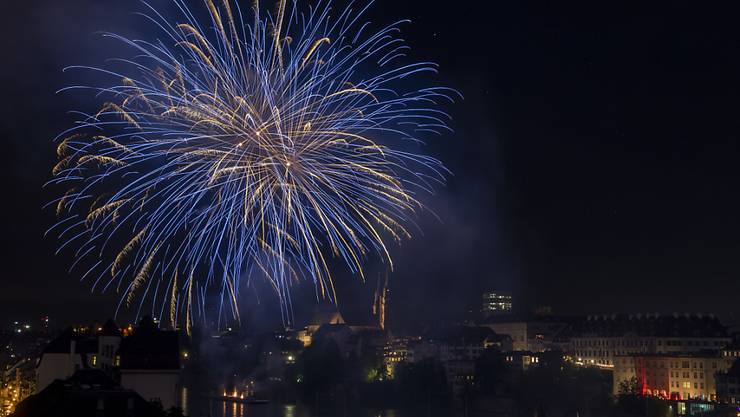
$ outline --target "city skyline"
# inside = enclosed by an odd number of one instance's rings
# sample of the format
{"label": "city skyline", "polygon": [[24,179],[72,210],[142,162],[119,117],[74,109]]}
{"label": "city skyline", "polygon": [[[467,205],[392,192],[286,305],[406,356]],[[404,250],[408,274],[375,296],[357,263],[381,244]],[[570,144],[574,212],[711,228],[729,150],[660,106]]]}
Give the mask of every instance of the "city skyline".
{"label": "city skyline", "polygon": [[[356,322],[331,309],[317,309],[305,325],[290,329],[255,332],[236,329],[199,328],[190,335],[160,327],[148,316],[138,323],[119,326],[112,321],[57,330],[18,322],[9,327],[0,325],[0,341],[6,346],[0,353],[0,416],[15,408],[18,416],[35,415],[54,404],[69,413],[97,401],[98,409],[114,413],[124,405],[113,397],[134,398],[133,406],[148,409],[152,416],[164,417],[158,406],[178,417],[178,409],[188,415],[244,416],[275,402],[274,415],[286,417],[298,409],[318,407],[320,396],[344,394],[330,402],[327,409],[340,414],[344,406],[360,412],[369,405],[408,412],[431,406],[431,400],[419,401],[419,390],[435,389],[434,409],[441,415],[467,416],[468,409],[480,416],[496,415],[495,399],[506,400],[508,409],[541,413],[546,409],[622,417],[648,415],[671,416],[711,412],[718,416],[734,416],[740,397],[737,377],[740,371],[740,334],[713,316],[680,314],[670,315],[642,314],[592,315],[585,317],[556,316],[546,311],[528,318],[494,310],[474,321],[441,323],[401,335],[383,328],[381,323]],[[526,385],[536,382],[550,388],[531,395]],[[385,387],[382,397],[368,387]],[[485,309],[491,297],[483,294],[481,306]]]}
{"label": "city skyline", "polygon": [[[420,8],[414,2],[394,6],[394,13],[415,21],[403,32],[413,46],[412,56],[439,60],[445,80],[466,97],[452,109],[455,133],[429,142],[430,154],[443,157],[455,175],[430,205],[440,220],[426,213],[419,218],[424,233],[392,250],[399,262],[390,280],[390,314],[403,317],[451,315],[473,304],[481,291],[492,287],[514,291],[526,305],[548,305],[558,312],[573,314],[620,311],[699,312],[730,316],[738,289],[737,236],[740,226],[734,217],[740,202],[732,190],[740,175],[735,166],[737,132],[732,115],[736,107],[738,57],[728,52],[737,38],[731,22],[695,13],[686,5],[672,4],[672,20],[663,16],[657,6],[642,5],[644,14],[655,19],[638,19],[626,5],[586,5],[531,15],[528,5],[490,5],[490,11]],[[110,54],[99,50],[95,30],[108,29],[137,34],[147,30],[122,7],[94,7],[81,0],[61,7],[14,4],[19,19],[2,28],[19,41],[10,48],[18,63],[1,68],[15,102],[5,102],[2,131],[10,146],[9,199],[3,206],[3,227],[14,241],[7,250],[7,289],[0,297],[0,313],[69,315],[68,322],[84,317],[90,309],[107,316],[115,297],[89,296],[89,285],[66,273],[69,260],[54,256],[54,241],[42,237],[54,216],[39,209],[52,197],[41,189],[55,152],[51,140],[70,119],[63,111],[79,98],[52,94],[70,79],[60,71],[65,65],[93,63]],[[369,297],[381,268],[371,264],[368,285],[350,283],[345,290],[350,299]],[[464,39],[488,39],[484,49]],[[455,55],[438,54],[438,50],[455,50]],[[371,18],[383,21],[376,10]],[[52,21],[65,29],[61,35]]]}

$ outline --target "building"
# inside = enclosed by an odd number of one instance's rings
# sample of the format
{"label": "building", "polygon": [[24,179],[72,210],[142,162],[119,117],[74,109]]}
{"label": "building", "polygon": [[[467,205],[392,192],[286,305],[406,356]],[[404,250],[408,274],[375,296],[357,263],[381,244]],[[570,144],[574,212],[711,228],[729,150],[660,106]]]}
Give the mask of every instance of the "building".
{"label": "building", "polygon": [[551,369],[561,369],[566,359],[562,352],[558,350],[550,350],[542,352],[512,351],[502,352],[501,356],[506,366],[511,369],[519,371],[525,371],[533,367],[537,367],[542,366]]}
{"label": "building", "polygon": [[653,396],[675,400],[690,400],[715,401],[717,397],[716,375],[726,371],[729,367],[728,361],[721,356],[719,352],[707,351],[703,352],[679,353],[643,353],[614,356],[613,381],[613,391],[615,395],[627,393],[634,393]]}
{"label": "building", "polygon": [[401,364],[414,362],[414,346],[420,342],[421,338],[419,337],[390,337],[383,349],[383,360],[386,376],[392,380],[395,376],[395,369]]}
{"label": "building", "polygon": [[569,341],[568,337],[574,318],[551,316],[538,316],[527,319],[512,317],[499,317],[493,316],[486,320],[482,325],[492,329],[495,333],[510,336],[512,343],[512,350],[517,351],[542,352],[549,350],[568,350],[560,340]]}
{"label": "building", "polygon": [[734,359],[740,358],[740,344],[736,343],[732,343],[734,344],[729,345],[722,349],[722,353],[724,357],[731,358],[736,358]]}
{"label": "building", "polygon": [[58,337],[52,341],[42,350],[36,370],[37,377],[36,392],[40,392],[56,379],[65,379],[73,375],[77,371],[83,369],[100,369],[110,374],[114,368],[115,354],[121,342],[121,331],[112,320],[108,320],[103,326],[95,328],[93,332],[89,332],[87,328],[83,329],[68,328]]}
{"label": "building", "polygon": [[512,311],[512,295],[510,292],[500,291],[485,292],[482,297],[482,311],[484,315],[505,314],[510,314]]}
{"label": "building", "polygon": [[314,313],[304,329],[298,332],[298,338],[306,347],[311,344],[313,336],[320,327],[324,325],[342,325],[346,324],[344,318],[334,305],[317,305],[314,310]]}
{"label": "building", "polygon": [[303,348],[302,342],[292,337],[290,333],[282,332],[275,332],[261,335],[258,342],[261,346],[258,363],[251,375],[264,375],[267,380],[271,383],[281,382],[285,375],[287,367],[295,364]]}
{"label": "building", "polygon": [[572,356],[578,364],[594,366],[610,369],[615,367],[615,357],[642,354],[680,354],[712,350],[718,352],[730,343],[731,339],[724,328],[714,316],[688,315],[637,315],[589,316],[586,320],[574,326],[570,340]]}
{"label": "building", "polygon": [[123,339],[120,344],[116,359],[119,369],[121,386],[135,391],[148,401],[159,402],[166,409],[180,405],[180,365],[179,334],[174,331],[163,331],[158,329],[150,317],[145,317],[131,335]]}
{"label": "building", "polygon": [[49,343],[42,352],[36,370],[37,377],[36,392],[40,392],[56,380],[63,380],[69,378],[78,370],[92,368],[97,358],[93,358],[98,353],[98,343],[95,337],[78,334],[73,328],[68,328],[58,337]]}
{"label": "building", "polygon": [[529,351],[529,340],[528,323],[525,321],[499,321],[497,322],[489,322],[484,325],[496,333],[509,336],[512,342],[512,350],[517,351]]}
{"label": "building", "polygon": [[522,370],[526,370],[530,367],[534,366],[538,366],[540,362],[540,357],[541,353],[532,352],[524,351],[512,351],[504,353],[504,360],[506,365],[514,369]]}
{"label": "building", "polygon": [[22,359],[1,373],[0,374],[0,416],[6,416],[11,414],[18,403],[34,393],[35,389],[36,381],[33,363],[27,359]]}
{"label": "building", "polygon": [[740,404],[740,359],[734,359],[733,365],[725,372],[720,372],[716,375],[717,391],[718,400],[721,402],[735,405]]}
{"label": "building", "polygon": [[315,307],[314,313],[306,326],[295,334],[296,338],[303,343],[304,347],[308,346],[313,342],[316,337],[322,337],[332,333],[340,339],[337,343],[342,344],[348,340],[350,335],[366,335],[371,334],[375,335],[373,342],[380,347],[385,344],[385,340],[384,331],[379,324],[368,318],[346,322],[343,316],[337,309],[335,305],[327,304],[322,304]]}
{"label": "building", "polygon": [[497,334],[485,326],[454,326],[441,329],[429,335],[422,341],[414,345],[412,355],[414,361],[420,361],[429,358],[437,358],[443,366],[447,381],[454,392],[459,392],[468,386],[474,383],[476,361],[489,349],[494,349],[500,351],[511,350],[512,343],[508,336]]}
{"label": "building", "polygon": [[77,370],[71,377],[65,380],[55,380],[35,395],[29,397],[18,405],[11,417],[120,417],[128,416],[145,417],[165,417],[164,412],[145,400],[134,391],[121,388],[102,370]]}
{"label": "building", "polygon": [[107,373],[116,366],[115,360],[122,338],[122,333],[120,328],[112,320],[108,320],[102,327],[98,328],[97,340],[98,350],[96,357],[92,358],[91,364],[93,368],[101,369]]}

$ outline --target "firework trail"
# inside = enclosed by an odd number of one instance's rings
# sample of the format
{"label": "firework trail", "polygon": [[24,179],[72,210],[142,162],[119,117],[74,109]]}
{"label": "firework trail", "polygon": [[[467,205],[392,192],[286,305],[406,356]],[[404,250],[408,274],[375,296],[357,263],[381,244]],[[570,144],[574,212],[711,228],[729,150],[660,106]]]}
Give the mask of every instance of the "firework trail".
{"label": "firework trail", "polygon": [[148,5],[148,17],[164,34],[152,43],[106,34],[132,47],[137,58],[116,60],[125,70],[73,67],[98,72],[113,80],[105,87],[74,86],[69,89],[90,89],[101,98],[102,107],[96,114],[84,114],[78,123],[58,137],[58,161],[49,184],[61,184],[67,192],[52,202],[61,220],[48,231],[61,241],[59,251],[70,246],[75,252],[75,264],[96,290],[115,290],[122,296],[117,311],[124,305],[139,313],[148,299],[155,317],[170,317],[173,327],[183,316],[188,330],[196,316],[205,319],[207,293],[217,293],[218,323],[226,315],[239,319],[238,300],[253,276],[266,276],[280,300],[283,322],[291,321],[290,287],[298,279],[311,279],[318,296],[337,302],[330,266],[332,257],[345,264],[352,273],[363,276],[363,260],[376,253],[392,268],[387,242],[411,237],[407,229],[421,205],[416,194],[444,181],[445,169],[438,160],[411,152],[423,133],[447,130],[448,116],[438,107],[457,93],[444,87],[412,88],[427,73],[436,73],[435,64],[424,62],[405,63],[407,47],[398,37],[400,21],[374,32],[362,18],[369,4],[334,10],[330,2],[320,2],[303,13],[279,0],[275,12],[261,13],[257,0],[244,15],[236,2],[205,0],[206,19],[198,19],[182,0],[172,0],[182,18],[174,24]]}

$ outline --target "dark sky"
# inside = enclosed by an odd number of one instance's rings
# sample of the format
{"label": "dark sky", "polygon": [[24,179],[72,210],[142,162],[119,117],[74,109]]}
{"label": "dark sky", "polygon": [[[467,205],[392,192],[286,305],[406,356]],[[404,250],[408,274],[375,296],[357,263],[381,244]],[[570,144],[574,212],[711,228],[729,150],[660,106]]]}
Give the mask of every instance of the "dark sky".
{"label": "dark sky", "polygon": [[[426,201],[442,220],[425,215],[420,219],[424,232],[394,251],[398,268],[391,278],[391,314],[400,324],[456,315],[477,304],[483,288],[513,289],[519,310],[545,304],[562,313],[643,312],[714,312],[726,317],[737,310],[740,287],[740,141],[740,33],[735,10],[701,2],[555,2],[539,3],[526,1],[446,2],[377,0],[371,18],[388,24],[398,16],[414,20],[403,32],[413,49],[412,57],[440,62],[442,82],[460,91],[466,98],[450,108],[455,134],[430,139],[427,152],[442,159],[454,173],[447,186]],[[79,64],[99,65],[119,51],[94,33],[102,29],[146,38],[149,25],[131,12],[143,10],[135,1],[70,0],[13,2],[5,6],[1,40],[3,53],[0,131],[4,160],[1,226],[5,243],[0,288],[0,321],[51,314],[58,322],[104,318],[113,314],[115,296],[90,294],[89,286],[65,271],[70,259],[52,256],[57,242],[41,238],[54,216],[39,207],[54,196],[40,189],[56,159],[52,138],[75,119],[65,111],[78,107],[82,98],[53,92],[80,79],[61,72],[63,66]],[[353,281],[354,293],[370,290]]]}

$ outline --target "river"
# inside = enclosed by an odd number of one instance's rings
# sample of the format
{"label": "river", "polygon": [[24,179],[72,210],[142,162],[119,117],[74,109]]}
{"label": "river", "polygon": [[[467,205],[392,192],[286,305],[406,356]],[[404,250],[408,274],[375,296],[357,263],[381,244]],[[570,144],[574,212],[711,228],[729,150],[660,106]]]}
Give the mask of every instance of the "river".
{"label": "river", "polygon": [[[402,410],[387,409],[383,410],[373,409],[361,409],[344,412],[326,409],[317,410],[312,406],[274,403],[264,404],[242,404],[214,399],[199,395],[192,395],[187,388],[183,388],[181,407],[187,417],[427,417],[427,413]],[[450,417],[454,414],[447,412],[441,412],[432,413],[431,417]]]}

